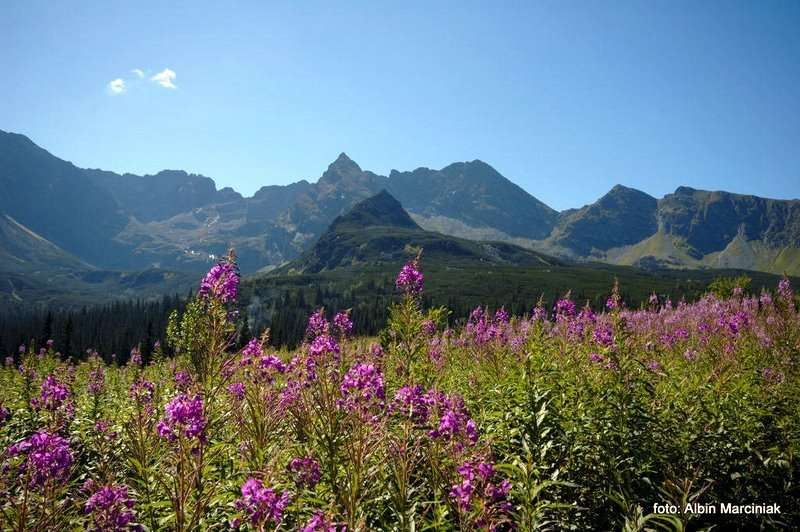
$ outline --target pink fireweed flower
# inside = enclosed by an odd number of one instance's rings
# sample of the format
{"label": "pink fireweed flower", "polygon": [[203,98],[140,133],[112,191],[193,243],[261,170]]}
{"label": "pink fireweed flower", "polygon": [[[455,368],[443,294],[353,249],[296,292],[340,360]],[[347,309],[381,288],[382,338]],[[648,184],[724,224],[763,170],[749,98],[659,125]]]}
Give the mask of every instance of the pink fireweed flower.
{"label": "pink fireweed flower", "polygon": [[469,511],[476,499],[481,500],[483,509],[496,517],[506,514],[511,511],[512,506],[508,498],[511,488],[511,483],[506,479],[500,479],[496,474],[492,463],[472,460],[467,460],[457,469],[462,479],[461,483],[452,486],[450,495],[456,502],[461,511]]}
{"label": "pink fireweed flower", "polygon": [[614,342],[614,335],[612,327],[605,325],[598,326],[593,332],[592,337],[593,341],[601,346],[606,347],[610,347]]}
{"label": "pink fireweed flower", "polygon": [[438,338],[432,338],[428,344],[428,357],[431,362],[435,367],[440,368],[443,366],[443,348],[441,340]]}
{"label": "pink fireweed flower", "polygon": [[784,377],[783,373],[773,368],[768,367],[763,369],[762,373],[762,377],[765,383],[772,385],[776,385],[780,384],[784,381]]}
{"label": "pink fireweed flower", "polygon": [[308,348],[309,355],[315,358],[319,358],[328,354],[333,355],[334,359],[338,359],[341,351],[339,346],[335,338],[327,334],[325,334],[316,337],[311,343]]}
{"label": "pink fireweed flower", "polygon": [[738,311],[728,318],[727,325],[733,334],[737,334],[749,324],[749,318],[746,312],[742,311]]}
{"label": "pink fireweed flower", "polygon": [[594,363],[601,363],[604,361],[604,357],[596,352],[593,352],[588,355],[589,360]]}
{"label": "pink fireweed flower", "polygon": [[118,435],[116,431],[111,430],[111,422],[107,420],[101,419],[95,423],[94,429],[96,433],[104,439],[108,441],[112,441],[116,439]]}
{"label": "pink fireweed flower", "polygon": [[453,485],[449,494],[451,498],[455,499],[459,508],[463,511],[467,511],[471,507],[473,494],[476,490],[476,489],[471,480],[465,479],[459,484]]}
{"label": "pink fireweed flower", "polygon": [[204,433],[207,421],[204,414],[204,403],[198,394],[191,399],[185,394],[180,394],[165,406],[165,415],[158,424],[157,429],[159,436],[173,440],[181,433],[187,438],[191,439],[196,438],[204,442]]}
{"label": "pink fireweed flower", "polygon": [[422,387],[418,385],[412,386],[406,385],[398,389],[392,402],[389,408],[389,412],[393,414],[397,414],[407,418],[419,425],[423,425],[427,422],[429,410],[429,402]]}
{"label": "pink fireweed flower", "polygon": [[482,307],[476,307],[470,314],[466,325],[464,329],[465,340],[470,341],[477,346],[485,344],[492,338],[492,332],[490,329],[489,319],[487,319],[486,313]]}
{"label": "pink fireweed flower", "polygon": [[[134,499],[129,495],[127,486],[110,484],[100,487],[93,492],[84,505],[84,512],[90,515],[92,523],[91,530],[98,532],[131,530],[130,525],[135,520],[134,505]],[[89,481],[86,486],[90,491],[95,489],[94,482]]]}
{"label": "pink fireweed flower", "polygon": [[333,322],[334,328],[338,334],[342,337],[347,337],[351,335],[353,330],[353,323],[350,318],[347,312],[338,312],[335,316]]}
{"label": "pink fireweed flower", "polygon": [[514,353],[518,353],[521,352],[526,343],[526,337],[522,335],[514,336],[509,340],[509,345]]}
{"label": "pink fireweed flower", "polygon": [[286,370],[286,364],[275,355],[262,355],[258,360],[256,366],[258,371],[257,376],[257,380],[264,382],[272,383],[276,374],[283,374]]}
{"label": "pink fireweed flower", "polygon": [[252,364],[253,359],[259,358],[263,353],[261,342],[257,338],[252,338],[245,347],[241,350],[241,365],[248,365]]}
{"label": "pink fireweed flower", "polygon": [[770,293],[766,291],[763,291],[760,296],[759,298],[759,302],[762,307],[769,307],[773,305],[773,301],[772,297]]}
{"label": "pink fireweed flower", "polygon": [[313,488],[320,481],[321,475],[321,471],[320,464],[310,456],[293,458],[288,465],[288,470],[294,478],[297,485],[303,487]]}
{"label": "pink fireweed flower", "polygon": [[792,301],[794,296],[791,284],[788,278],[784,276],[778,283],[778,293],[780,298],[786,301]]}
{"label": "pink fireweed flower", "polygon": [[68,387],[60,382],[52,375],[48,375],[42,383],[40,391],[40,396],[31,400],[31,404],[34,408],[43,409],[50,411],[55,411],[66,402],[70,395]]}
{"label": "pink fireweed flower", "polygon": [[589,325],[594,324],[597,320],[595,313],[587,303],[581,310],[577,317],[584,325]]}
{"label": "pink fireweed flower", "polygon": [[20,471],[29,474],[30,484],[34,487],[41,487],[50,481],[61,483],[68,478],[73,461],[73,457],[68,441],[59,435],[41,431],[33,435],[28,439],[8,447],[7,454],[11,456],[25,455],[25,459],[20,467]]}
{"label": "pink fireweed flower", "polygon": [[494,320],[495,323],[508,323],[510,318],[509,314],[504,307],[500,307],[502,308],[497,309],[495,313]]}
{"label": "pink fireweed flower", "polygon": [[612,292],[606,302],[606,308],[610,311],[614,311],[621,310],[623,306],[622,298],[620,293],[618,280],[615,279],[614,285],[612,289]]}
{"label": "pink fireweed flower", "polygon": [[136,404],[140,408],[147,414],[152,414],[154,411],[154,406],[155,386],[153,382],[140,378],[129,387],[129,396]]}
{"label": "pink fireweed flower", "polygon": [[683,355],[684,359],[688,361],[689,362],[693,362],[697,360],[698,354],[696,350],[689,348],[687,348],[684,353]]}
{"label": "pink fireweed flower", "polygon": [[547,318],[547,312],[544,307],[540,304],[535,307],[532,311],[531,316],[531,321],[545,321]]}
{"label": "pink fireweed flower", "polygon": [[309,318],[305,335],[306,335],[306,339],[310,341],[319,336],[326,335],[330,332],[330,325],[325,317],[322,309],[317,309]]}
{"label": "pink fireweed flower", "polygon": [[371,343],[369,350],[369,360],[376,362],[380,362],[384,355],[384,351],[381,345],[376,343]]}
{"label": "pink fireweed flower", "polygon": [[441,413],[438,419],[434,424],[435,428],[429,431],[428,434],[431,438],[454,443],[457,449],[463,448],[464,444],[475,445],[478,440],[477,426],[469,416],[462,398],[456,395],[449,396],[431,389],[425,396],[426,401],[431,409]]}
{"label": "pink fireweed flower", "polygon": [[423,333],[427,336],[432,336],[436,331],[436,324],[431,320],[424,320],[421,324],[421,328]]}
{"label": "pink fireweed flower", "polygon": [[659,362],[655,360],[652,360],[647,363],[647,368],[651,371],[656,372],[660,370],[662,366]]}
{"label": "pink fireweed flower", "polygon": [[240,382],[236,382],[229,385],[227,388],[228,393],[235,399],[239,401],[243,400],[245,396],[245,388],[244,384]]}
{"label": "pink fireweed flower", "polygon": [[129,389],[129,396],[138,403],[148,405],[152,405],[155,392],[155,387],[154,383],[142,378],[132,384]]}
{"label": "pink fireweed flower", "polygon": [[131,349],[129,360],[130,365],[140,367],[142,366],[142,357],[141,352],[138,346]]}
{"label": "pink fireweed flower", "polygon": [[105,388],[105,372],[103,366],[98,366],[90,371],[89,376],[87,389],[90,395],[96,396],[101,394]]}
{"label": "pink fireweed flower", "polygon": [[285,491],[279,495],[275,490],[266,487],[260,479],[250,478],[241,486],[241,498],[236,501],[236,507],[245,514],[253,526],[258,528],[270,522],[277,526],[281,523],[284,510],[289,502],[289,493]]}
{"label": "pink fireweed flower", "polygon": [[10,410],[4,406],[0,402],[0,427],[2,427],[9,418],[10,418],[11,414]]}
{"label": "pink fireweed flower", "polygon": [[382,373],[372,364],[355,364],[345,375],[340,386],[340,391],[343,398],[340,403],[341,407],[362,417],[373,417],[384,408],[384,386]]}
{"label": "pink fireweed flower", "polygon": [[486,316],[486,312],[483,307],[478,306],[472,310],[468,319],[468,323],[476,324],[482,322],[486,322],[487,320]]}
{"label": "pink fireweed flower", "polygon": [[248,368],[247,372],[255,382],[265,382],[271,384],[274,380],[276,375],[284,373],[287,368],[283,361],[275,355],[269,355],[264,353],[263,348],[259,340],[253,338],[242,351],[240,361],[240,365]]}
{"label": "pink fireweed flower", "polygon": [[401,292],[408,295],[418,295],[423,291],[424,285],[424,276],[419,269],[418,259],[404,265],[398,275],[396,281],[396,289]]}
{"label": "pink fireweed flower", "polygon": [[303,386],[297,379],[289,379],[280,392],[279,404],[280,408],[287,408],[296,403],[300,398],[301,391]]}
{"label": "pink fireweed flower", "polygon": [[192,386],[193,380],[191,376],[188,372],[184,371],[179,371],[175,373],[174,378],[176,389],[180,391],[185,392]]}
{"label": "pink fireweed flower", "polygon": [[216,299],[223,303],[231,302],[235,300],[238,292],[239,278],[239,273],[235,263],[227,261],[222,261],[211,268],[202,281],[200,287],[198,296],[205,299],[210,298]]}
{"label": "pink fireweed flower", "polygon": [[560,320],[574,316],[576,313],[576,306],[574,302],[569,299],[569,293],[566,297],[557,301],[554,307],[554,312],[556,315],[556,319]]}
{"label": "pink fireweed flower", "polygon": [[304,526],[300,528],[300,532],[346,532],[346,526],[337,527],[335,523],[322,511],[316,511],[308,522]]}

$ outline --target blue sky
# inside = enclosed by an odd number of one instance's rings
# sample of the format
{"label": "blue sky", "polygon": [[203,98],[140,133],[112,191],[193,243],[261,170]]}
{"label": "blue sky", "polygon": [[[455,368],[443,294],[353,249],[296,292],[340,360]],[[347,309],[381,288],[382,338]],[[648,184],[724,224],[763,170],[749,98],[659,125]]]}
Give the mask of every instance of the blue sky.
{"label": "blue sky", "polygon": [[[482,159],[555,209],[574,207],[593,201],[618,182],[660,196],[682,185],[786,198],[800,198],[800,1],[490,2],[50,2],[6,0],[0,6],[0,129],[23,133],[53,153],[80,166],[146,174],[167,168],[199,172],[249,195],[263,185],[315,178],[344,150],[364,168],[386,175],[390,169],[439,168],[455,161]],[[123,81],[123,92],[115,93],[109,83]]]}

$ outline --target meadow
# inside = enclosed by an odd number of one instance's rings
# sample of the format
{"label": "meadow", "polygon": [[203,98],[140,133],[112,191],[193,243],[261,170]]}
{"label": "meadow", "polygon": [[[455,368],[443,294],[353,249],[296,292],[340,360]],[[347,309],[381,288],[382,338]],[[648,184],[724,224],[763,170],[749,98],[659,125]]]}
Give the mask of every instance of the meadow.
{"label": "meadow", "polygon": [[[375,338],[353,337],[353,311],[321,308],[309,316],[302,344],[295,350],[269,348],[268,332],[237,350],[239,274],[232,256],[207,272],[195,297],[169,320],[166,342],[143,359],[137,346],[125,364],[104,364],[101,354],[91,351],[76,362],[47,346],[23,345],[0,368],[0,526],[4,530],[454,530],[612,530],[795,529],[800,527],[798,450],[800,323],[796,298],[786,277],[773,289],[751,294],[736,284],[690,301],[675,301],[653,294],[645,304],[628,307],[618,286],[610,286],[603,312],[566,293],[553,305],[532,301],[526,315],[512,318],[504,308],[476,307],[466,323],[451,329],[446,308],[423,305],[426,280],[419,260],[406,264],[397,276],[386,327]],[[706,514],[684,511],[688,503],[706,507],[724,503],[780,505],[780,514]],[[674,505],[676,513],[657,513],[657,505]]]}

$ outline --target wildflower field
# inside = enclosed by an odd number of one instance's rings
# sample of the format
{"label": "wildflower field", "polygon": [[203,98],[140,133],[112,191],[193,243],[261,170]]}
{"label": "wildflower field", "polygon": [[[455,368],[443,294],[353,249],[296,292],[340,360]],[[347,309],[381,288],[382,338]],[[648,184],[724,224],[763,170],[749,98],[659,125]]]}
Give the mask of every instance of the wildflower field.
{"label": "wildflower field", "polygon": [[[475,308],[465,325],[449,329],[446,308],[421,308],[425,280],[417,260],[402,267],[387,327],[378,338],[351,338],[353,316],[341,309],[321,309],[309,317],[305,340],[296,351],[269,349],[265,335],[236,350],[238,274],[233,260],[214,266],[183,313],[171,318],[165,346],[156,346],[152,360],[143,360],[135,348],[126,366],[106,365],[95,351],[76,363],[46,346],[23,345],[0,369],[0,527],[4,530],[424,530],[607,530],[792,529],[800,527],[798,476],[800,317],[788,278],[770,292],[749,295],[737,287],[726,298],[709,294],[694,302],[672,302],[654,295],[643,308],[627,308],[616,287],[610,287],[605,310],[596,313],[567,294],[551,309],[532,301],[528,315],[510,318],[504,309]],[[732,515],[685,512],[686,504],[777,504],[781,513]],[[674,504],[677,513],[656,513],[654,504]]]}

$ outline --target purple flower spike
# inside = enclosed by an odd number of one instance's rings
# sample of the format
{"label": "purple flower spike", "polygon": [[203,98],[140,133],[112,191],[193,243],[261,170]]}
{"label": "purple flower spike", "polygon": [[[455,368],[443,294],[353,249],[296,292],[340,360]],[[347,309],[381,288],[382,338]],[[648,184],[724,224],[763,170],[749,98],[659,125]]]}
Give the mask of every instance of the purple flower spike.
{"label": "purple flower spike", "polygon": [[[93,526],[92,530],[98,531],[121,531],[130,529],[129,525],[136,518],[133,511],[134,499],[130,497],[126,486],[112,485],[107,485],[95,490],[84,505],[84,511],[91,516]],[[93,487],[93,482],[88,485]]]}
{"label": "purple flower spike", "polygon": [[281,523],[284,510],[289,502],[289,493],[285,491],[279,495],[274,489],[265,487],[262,481],[255,478],[249,478],[241,487],[242,497],[236,501],[236,507],[247,516],[255,528],[270,522],[276,525]]}
{"label": "purple flower spike", "polygon": [[396,282],[396,289],[403,293],[410,295],[418,295],[423,291],[424,285],[424,276],[419,269],[418,261],[415,260],[404,265],[398,275]]}
{"label": "purple flower spike", "polygon": [[235,263],[230,261],[223,261],[212,267],[206,275],[201,283],[199,294],[200,298],[213,298],[225,303],[231,302],[235,300],[238,292],[239,278],[239,273]]}
{"label": "purple flower spike", "polygon": [[68,478],[73,461],[73,457],[68,441],[59,435],[42,431],[33,435],[28,439],[13,445],[6,450],[9,456],[25,455],[26,458],[21,467],[21,471],[30,472],[30,482],[33,487],[41,487],[50,481],[63,482]]}
{"label": "purple flower spike", "polygon": [[204,415],[204,407],[202,399],[198,396],[190,398],[185,394],[180,394],[165,407],[165,415],[158,424],[157,429],[159,436],[173,440],[177,438],[179,432],[189,439],[197,438],[202,442],[204,438],[204,433],[207,421]]}
{"label": "purple flower spike", "polygon": [[293,458],[288,465],[288,469],[293,475],[297,484],[301,486],[312,488],[320,481],[321,473],[320,464],[310,456]]}
{"label": "purple flower spike", "polygon": [[353,323],[350,318],[347,312],[340,312],[335,315],[333,322],[334,327],[338,334],[342,337],[348,337],[352,334],[353,328]]}

